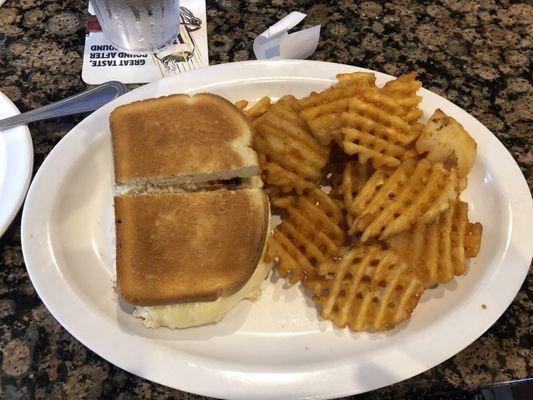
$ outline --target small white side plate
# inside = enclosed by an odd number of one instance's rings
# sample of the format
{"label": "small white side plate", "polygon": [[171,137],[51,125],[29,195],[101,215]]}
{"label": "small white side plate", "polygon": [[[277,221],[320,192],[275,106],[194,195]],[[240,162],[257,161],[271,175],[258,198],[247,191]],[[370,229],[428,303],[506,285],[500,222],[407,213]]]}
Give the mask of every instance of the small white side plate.
{"label": "small white side plate", "polygon": [[[33,164],[33,147],[30,133],[28,127],[24,125],[1,131],[0,132],[0,237],[2,236],[16,215],[19,209],[22,204],[31,179]],[[0,92],[0,119],[6,118],[20,113],[17,108],[6,95]]]}
{"label": "small white side plate", "polygon": [[[468,272],[447,285],[426,291],[411,320],[387,333],[359,334],[333,328],[330,322],[319,319],[315,308],[299,287],[286,288],[282,279],[264,281],[262,297],[256,302],[243,301],[219,323],[195,328],[173,331],[167,329],[149,330],[129,314],[130,309],[119,301],[113,286],[113,261],[112,158],[108,116],[116,106],[136,100],[179,92],[214,92],[234,101],[244,98],[256,100],[266,95],[276,98],[289,93],[302,97],[311,91],[324,89],[333,83],[337,73],[359,70],[345,65],[306,61],[262,61],[219,65],[180,75],[138,88],[93,113],[66,135],[50,154],[37,174],[28,195],[22,220],[22,244],[26,265],[35,288],[54,317],[81,342],[101,356],[118,366],[137,375],[168,386],[213,397],[250,399],[329,398],[364,392],[403,380],[437,365],[469,345],[499,318],[514,298],[528,271],[532,253],[531,226],[533,211],[531,196],[524,178],[512,157],[494,135],[472,116],[436,94],[421,89],[425,119],[438,107],[462,123],[478,142],[478,158],[469,178],[469,187],[462,197],[470,203],[470,219],[483,222],[484,230],[480,254],[470,265]],[[392,77],[376,72],[379,86]]]}

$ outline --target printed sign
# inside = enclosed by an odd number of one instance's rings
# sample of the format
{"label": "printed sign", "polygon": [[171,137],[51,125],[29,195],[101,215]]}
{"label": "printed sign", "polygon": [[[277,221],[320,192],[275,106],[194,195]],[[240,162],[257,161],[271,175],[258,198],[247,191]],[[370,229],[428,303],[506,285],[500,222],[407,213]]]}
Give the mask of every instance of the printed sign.
{"label": "printed sign", "polygon": [[153,53],[142,53],[128,52],[120,49],[113,45],[104,35],[91,4],[89,4],[86,40],[83,60],[82,79],[89,84],[100,84],[111,80],[115,80],[125,83],[145,83],[150,82],[185,71],[193,70],[209,65],[208,56],[206,20],[206,6],[205,1],[189,0],[181,0],[180,25],[180,33],[172,45]]}

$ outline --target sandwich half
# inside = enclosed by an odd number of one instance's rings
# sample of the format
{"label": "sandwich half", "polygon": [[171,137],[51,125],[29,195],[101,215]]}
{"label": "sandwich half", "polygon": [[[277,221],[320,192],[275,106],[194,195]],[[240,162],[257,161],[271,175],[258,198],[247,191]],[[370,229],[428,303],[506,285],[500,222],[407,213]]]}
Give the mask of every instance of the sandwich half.
{"label": "sandwich half", "polygon": [[226,183],[235,187],[261,187],[257,155],[251,147],[252,131],[247,119],[232,103],[217,95],[203,93],[192,96],[180,94],[135,102],[118,107],[111,113],[110,120],[114,160],[115,181],[118,193],[142,193],[148,190],[155,193],[178,187],[188,190],[199,190],[204,188],[223,187]]}
{"label": "sandwich half", "polygon": [[180,328],[212,322],[219,320],[241,299],[255,296],[273,265],[263,260],[266,241],[270,228],[270,209],[267,197],[261,189],[243,189],[239,190],[216,190],[199,192],[115,196],[116,250],[117,288],[122,298],[131,304],[137,306],[134,315],[142,318],[146,326],[156,328],[160,326]]}

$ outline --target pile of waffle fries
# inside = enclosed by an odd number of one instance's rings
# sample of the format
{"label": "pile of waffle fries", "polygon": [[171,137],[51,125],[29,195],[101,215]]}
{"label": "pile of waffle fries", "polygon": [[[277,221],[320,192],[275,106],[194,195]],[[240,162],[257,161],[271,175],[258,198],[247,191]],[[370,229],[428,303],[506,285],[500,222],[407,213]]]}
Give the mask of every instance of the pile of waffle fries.
{"label": "pile of waffle fries", "polygon": [[420,120],[423,113],[418,106],[422,98],[416,94],[422,85],[413,73],[399,77],[378,89],[373,73],[339,74],[335,85],[319,93],[314,92],[301,100],[288,95],[273,103],[267,96],[251,107],[243,100],[235,103],[250,120],[254,130],[254,147],[258,155],[266,190],[272,203],[282,218],[268,245],[268,256],[277,261],[277,273],[293,284],[300,282],[309,289],[322,317],[331,321],[338,327],[348,327],[355,331],[378,331],[390,329],[409,319],[424,290],[446,283],[467,270],[466,260],[477,255],[481,244],[482,224],[468,221],[468,204],[458,198],[467,185],[467,175],[476,159],[476,143],[457,121],[437,109],[425,125]]}

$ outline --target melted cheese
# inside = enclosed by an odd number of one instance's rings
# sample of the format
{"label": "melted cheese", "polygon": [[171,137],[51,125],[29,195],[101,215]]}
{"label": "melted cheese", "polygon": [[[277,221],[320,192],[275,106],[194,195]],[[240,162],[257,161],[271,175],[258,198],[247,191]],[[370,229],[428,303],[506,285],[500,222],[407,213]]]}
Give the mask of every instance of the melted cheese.
{"label": "melted cheese", "polygon": [[[240,301],[244,299],[255,300],[261,293],[260,287],[269,274],[273,267],[274,261],[265,262],[266,245],[265,243],[260,261],[251,277],[242,288],[232,295],[219,298],[215,301],[207,302],[184,303],[159,306],[143,307],[136,307],[133,312],[133,316],[142,319],[145,326],[149,328],[158,328],[164,326],[172,329],[196,326],[219,321]],[[272,221],[269,213],[267,232],[267,242],[270,237],[272,232]]]}
{"label": "melted cheese", "polygon": [[149,328],[158,328],[162,326],[174,329],[177,328],[183,328],[200,325],[221,320],[224,316],[235,304],[244,299],[256,299],[260,293],[260,286],[268,275],[272,268],[273,262],[268,262],[260,261],[254,273],[244,286],[238,291],[231,296],[223,297],[211,302],[202,302],[146,307],[138,307],[133,311],[133,316],[142,318],[145,326]]}

